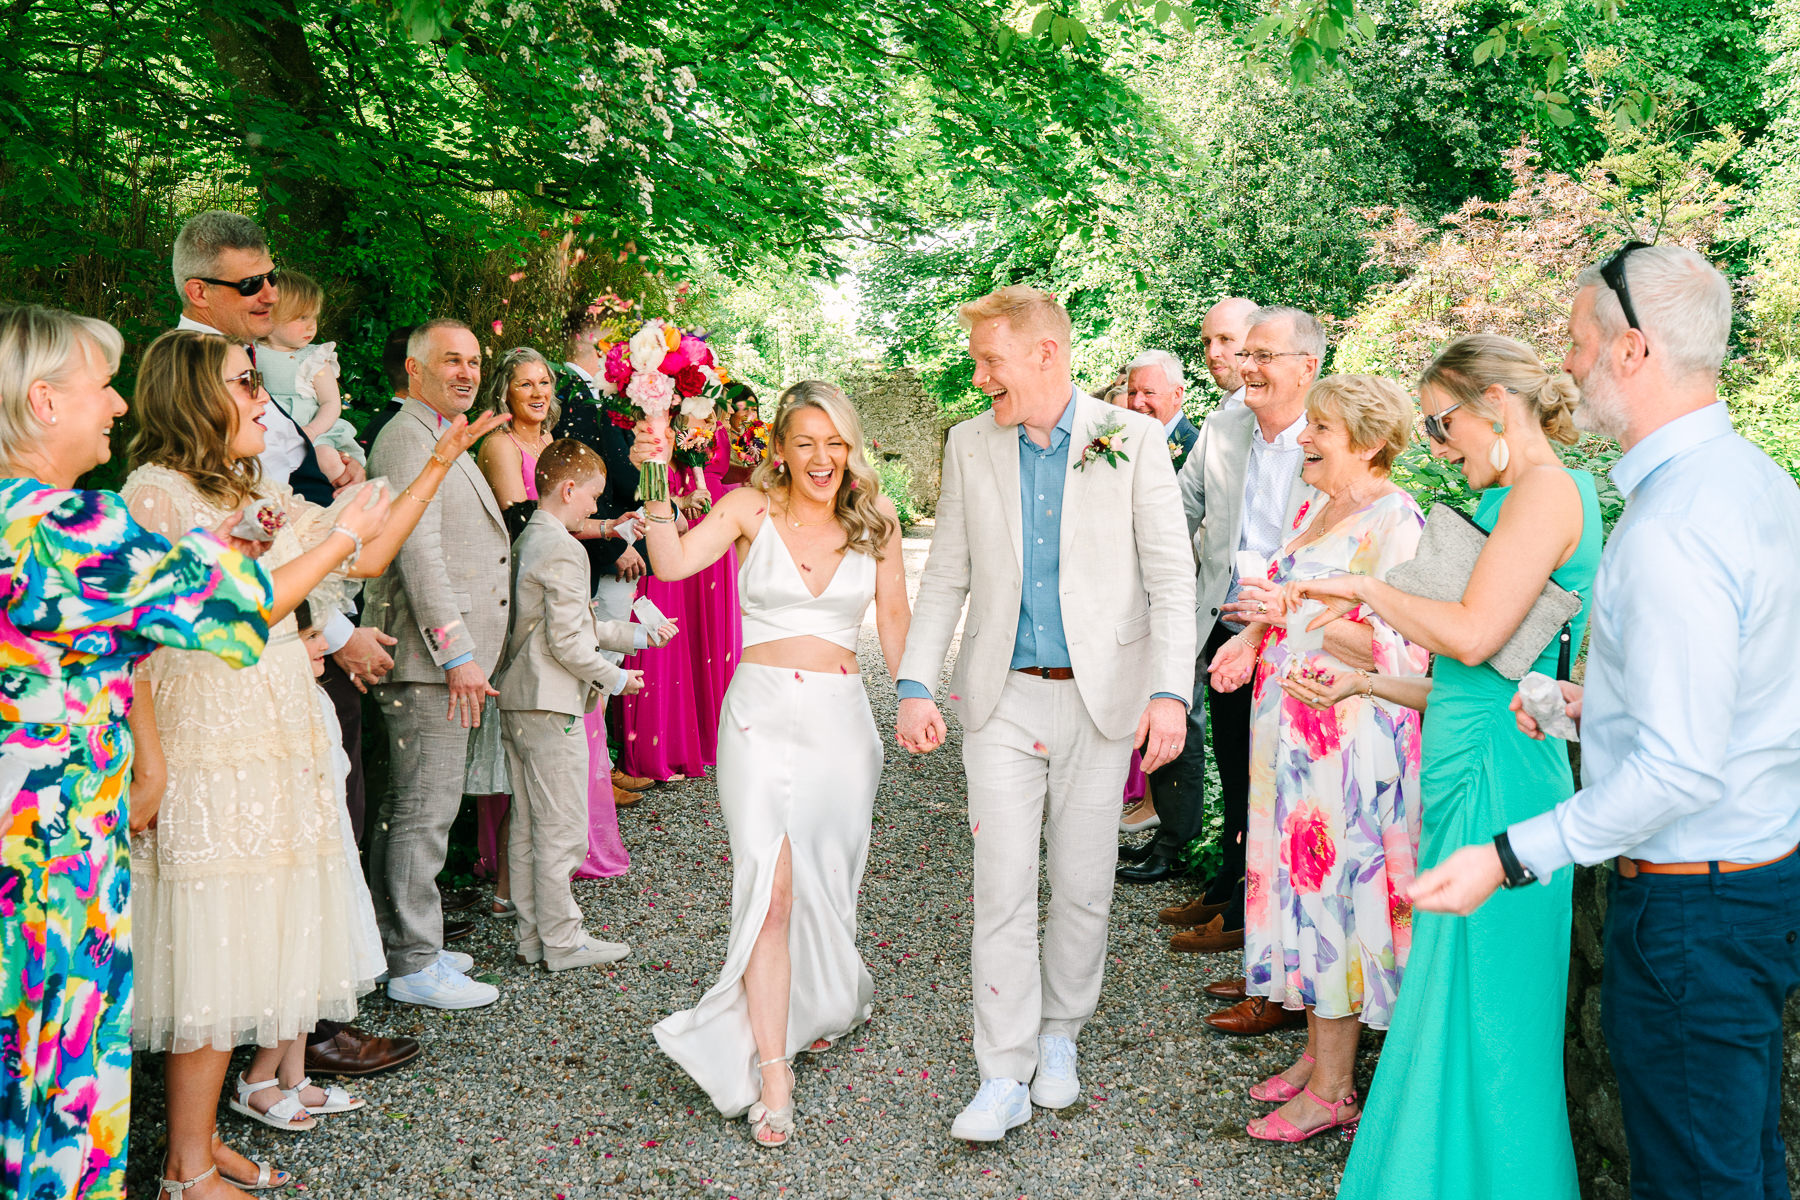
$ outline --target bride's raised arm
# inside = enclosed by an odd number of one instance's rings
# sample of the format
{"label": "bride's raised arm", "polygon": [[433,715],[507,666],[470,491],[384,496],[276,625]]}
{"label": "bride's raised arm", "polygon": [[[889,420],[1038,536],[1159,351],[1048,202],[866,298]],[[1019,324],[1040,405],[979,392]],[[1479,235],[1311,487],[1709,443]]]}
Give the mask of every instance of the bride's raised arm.
{"label": "bride's raised arm", "polygon": [[680,534],[676,529],[676,510],[670,501],[647,502],[645,508],[647,523],[644,542],[655,575],[666,583],[687,578],[716,563],[733,545],[741,542],[743,552],[754,538],[769,505],[768,495],[752,488],[739,488],[727,494],[699,524]]}

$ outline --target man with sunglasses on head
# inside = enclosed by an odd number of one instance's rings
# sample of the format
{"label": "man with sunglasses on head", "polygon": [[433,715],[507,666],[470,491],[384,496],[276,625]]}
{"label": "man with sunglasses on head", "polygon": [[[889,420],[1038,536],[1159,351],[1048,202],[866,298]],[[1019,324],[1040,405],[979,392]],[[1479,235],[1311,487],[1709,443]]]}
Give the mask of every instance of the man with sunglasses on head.
{"label": "man with sunglasses on head", "polygon": [[[1495,840],[1462,848],[1416,879],[1411,897],[1419,910],[1468,914],[1499,889],[1544,882],[1572,863],[1614,863],[1606,904],[1601,1024],[1617,1076],[1635,1199],[1789,1196],[1785,1147],[1779,1129],[1786,1001],[1800,985],[1800,679],[1791,663],[1800,623],[1800,487],[1764,453],[1734,432],[1716,387],[1732,324],[1731,285],[1699,255],[1680,247],[1633,244],[1581,275],[1569,322],[1572,348],[1563,365],[1582,388],[1576,424],[1617,439],[1625,452],[1610,472],[1628,503],[1604,550],[1596,581],[1585,687],[1562,683],[1567,715],[1580,723],[1583,788],[1549,812],[1492,833]],[[1520,731],[1541,738],[1536,720],[1519,710]]]}
{"label": "man with sunglasses on head", "polygon": [[[210,210],[189,218],[176,236],[172,258],[173,283],[183,306],[178,328],[218,335],[245,346],[254,364],[257,340],[271,332],[279,281],[263,231],[253,220],[236,213]],[[343,734],[343,748],[352,765],[347,791],[353,812],[362,812],[361,692],[394,665],[383,645],[394,641],[375,629],[358,627],[347,613],[333,612],[323,625],[329,654],[320,683],[333,702]],[[335,489],[362,478],[361,469],[348,458],[346,477],[329,481],[319,469],[307,435],[278,404],[271,402],[264,412],[265,449],[258,459],[263,478],[287,485],[311,503],[330,506]],[[305,1069],[318,1074],[362,1075],[390,1069],[417,1057],[421,1049],[416,1039],[374,1037],[354,1027],[323,1021],[309,1038]]]}

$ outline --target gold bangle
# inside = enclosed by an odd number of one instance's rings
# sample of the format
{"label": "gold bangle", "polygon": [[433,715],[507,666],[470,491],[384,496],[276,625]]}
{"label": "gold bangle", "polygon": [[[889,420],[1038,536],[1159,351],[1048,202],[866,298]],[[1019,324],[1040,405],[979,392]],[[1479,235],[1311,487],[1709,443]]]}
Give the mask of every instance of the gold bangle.
{"label": "gold bangle", "polygon": [[410,486],[402,488],[402,495],[418,503],[423,507],[428,506],[431,500],[435,498],[435,493],[430,497],[422,498],[411,492]]}
{"label": "gold bangle", "polygon": [[451,461],[445,459],[434,450],[429,456],[432,461],[442,465],[447,471],[452,465]]}

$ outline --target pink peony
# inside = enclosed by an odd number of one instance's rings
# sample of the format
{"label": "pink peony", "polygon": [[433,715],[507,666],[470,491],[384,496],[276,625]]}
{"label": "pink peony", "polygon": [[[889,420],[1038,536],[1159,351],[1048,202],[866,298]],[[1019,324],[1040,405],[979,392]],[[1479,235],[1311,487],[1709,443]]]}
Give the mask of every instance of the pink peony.
{"label": "pink peony", "polygon": [[673,376],[691,366],[695,368],[712,365],[714,360],[710,348],[704,340],[692,335],[681,335],[676,349],[667,352],[659,368],[664,373]]}
{"label": "pink peony", "polygon": [[1297,893],[1318,893],[1336,861],[1336,853],[1325,812],[1315,807],[1302,807],[1291,813],[1284,824],[1283,834],[1288,842],[1287,857],[1291,884]]}
{"label": "pink peony", "polygon": [[628,398],[648,415],[666,414],[671,406],[674,396],[673,380],[657,370],[633,372],[625,389]]}
{"label": "pink peony", "polygon": [[632,371],[628,358],[628,347],[623,341],[615,344],[609,349],[603,368],[603,376],[617,388],[623,388],[630,380]]}

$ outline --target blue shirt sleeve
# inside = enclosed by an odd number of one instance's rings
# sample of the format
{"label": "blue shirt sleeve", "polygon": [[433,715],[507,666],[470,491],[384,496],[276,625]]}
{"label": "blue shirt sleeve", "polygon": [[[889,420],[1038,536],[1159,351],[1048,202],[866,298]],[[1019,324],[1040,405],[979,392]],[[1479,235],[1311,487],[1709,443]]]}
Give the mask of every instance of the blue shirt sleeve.
{"label": "blue shirt sleeve", "polygon": [[474,653],[470,652],[461,655],[443,664],[442,669],[447,671],[468,663],[472,661]]}
{"label": "blue shirt sleeve", "polygon": [[1191,707],[1190,700],[1171,693],[1163,692],[1153,693],[1152,698],[1167,698],[1176,700],[1183,704],[1184,708]]}
{"label": "blue shirt sleeve", "polygon": [[896,685],[897,694],[900,699],[933,699],[931,691],[921,683],[908,679],[899,679]]}

